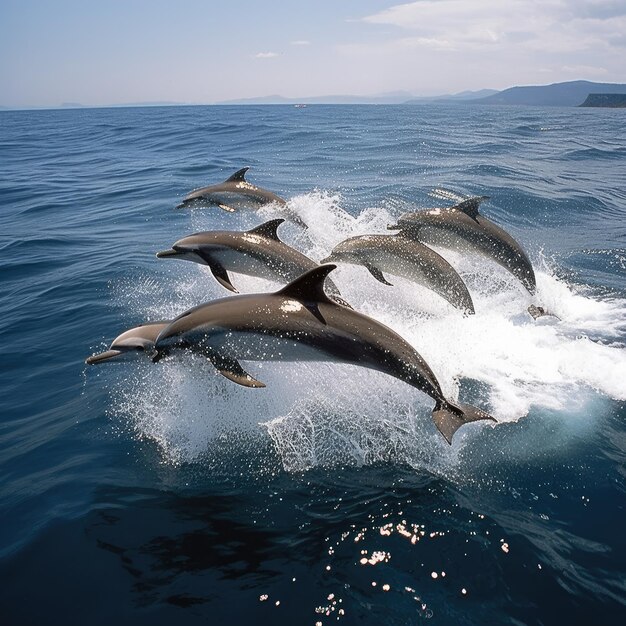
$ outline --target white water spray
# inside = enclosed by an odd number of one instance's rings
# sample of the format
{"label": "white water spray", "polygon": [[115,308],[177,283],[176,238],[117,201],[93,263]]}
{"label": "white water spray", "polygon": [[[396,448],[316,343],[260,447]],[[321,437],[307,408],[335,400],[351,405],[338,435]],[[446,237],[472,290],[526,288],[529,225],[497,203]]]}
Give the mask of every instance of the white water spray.
{"label": "white water spray", "polygon": [[[477,315],[465,317],[437,295],[406,280],[393,276],[393,288],[377,283],[362,266],[341,265],[332,276],[344,296],[357,310],[373,317],[401,334],[428,362],[449,398],[457,399],[460,380],[472,380],[472,398],[460,397],[488,410],[499,422],[515,421],[538,409],[566,412],[577,409],[596,394],[619,400],[626,400],[626,351],[619,341],[626,331],[626,300],[601,300],[566,284],[545,267],[537,271],[537,302],[560,318],[541,318],[536,323],[525,310],[532,299],[504,269],[486,260],[440,250],[462,275],[473,297]],[[194,462],[220,432],[237,429],[249,431],[252,438],[270,436],[286,470],[301,470],[320,465],[393,461],[431,469],[454,466],[463,443],[479,436],[485,424],[468,425],[458,432],[450,449],[431,423],[432,399],[392,377],[359,367],[324,363],[246,363],[249,373],[267,384],[265,389],[245,389],[219,376],[206,360],[194,355],[180,355],[157,364],[145,363],[136,366],[135,375],[116,384],[112,398],[139,436],[157,441],[166,459],[175,462]],[[366,209],[356,218],[341,210],[341,197],[316,192],[291,199],[290,206],[309,226],[308,231],[287,223],[278,230],[283,239],[315,260],[323,259],[341,239],[367,233],[384,233],[394,217],[384,209]],[[134,315],[146,319],[170,318],[193,305],[227,294],[204,267],[186,263],[171,264],[163,281],[146,280],[140,288],[122,285],[118,292]],[[221,218],[219,228],[246,229],[272,217],[269,209],[260,214],[248,213],[226,226]],[[278,285],[247,276],[236,276],[236,283],[241,292],[273,291]],[[216,228],[213,209],[194,211],[190,231]]]}

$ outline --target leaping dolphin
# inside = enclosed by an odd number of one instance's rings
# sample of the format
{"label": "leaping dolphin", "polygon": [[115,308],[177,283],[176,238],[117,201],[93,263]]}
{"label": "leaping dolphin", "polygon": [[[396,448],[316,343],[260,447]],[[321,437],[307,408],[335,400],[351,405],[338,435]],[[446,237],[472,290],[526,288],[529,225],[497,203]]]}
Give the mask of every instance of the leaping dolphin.
{"label": "leaping dolphin", "polygon": [[[450,444],[455,433],[463,424],[479,420],[494,420],[487,412],[470,405],[452,403],[446,399],[435,376],[423,358],[399,335],[374,319],[337,304],[328,298],[323,288],[325,277],[337,266],[325,265],[310,270],[275,293],[233,296],[213,301],[193,308],[174,319],[159,333],[154,346],[157,360],[174,349],[188,348],[205,354],[223,376],[239,384],[250,387],[265,386],[243,369],[238,360],[263,360],[292,361],[296,360],[333,361],[357,365],[386,373],[422,391],[436,401],[432,414],[435,425]],[[104,361],[96,356],[90,358],[92,363]]]}
{"label": "leaping dolphin", "polygon": [[176,208],[190,208],[212,206],[216,206],[228,212],[234,212],[238,210],[257,210],[265,206],[272,204],[283,211],[291,220],[301,226],[306,226],[300,218],[288,209],[286,201],[282,198],[270,191],[256,186],[250,183],[244,177],[250,167],[244,167],[233,174],[223,182],[197,189],[189,193]]}
{"label": "leaping dolphin", "polygon": [[388,230],[400,230],[404,235],[420,242],[457,250],[471,250],[476,251],[495,261],[515,276],[533,296],[536,291],[536,283],[534,271],[531,262],[522,247],[505,231],[479,213],[479,204],[488,197],[481,196],[468,198],[449,208],[438,208],[406,213],[399,217],[397,224],[388,226]]}
{"label": "leaping dolphin", "polygon": [[334,248],[329,256],[321,261],[322,263],[343,262],[365,266],[378,281],[387,285],[393,285],[384,277],[384,272],[404,277],[432,290],[457,308],[473,314],[474,310],[473,302],[466,286],[456,271],[443,257],[420,242],[405,237],[402,233],[394,235],[368,235],[353,237],[343,241]]}
{"label": "leaping dolphin", "polygon": [[[209,267],[213,275],[221,285],[233,292],[237,292],[228,273],[230,271],[285,283],[292,281],[305,272],[319,266],[316,262],[281,241],[277,233],[277,228],[286,220],[278,218],[266,222],[248,231],[209,231],[193,234],[175,242],[170,250],[166,250],[156,253],[158,258],[171,258],[192,261]],[[327,283],[328,292],[333,300],[345,306],[350,306],[341,296],[339,290],[329,279]]]}
{"label": "leaping dolphin", "polygon": [[197,189],[189,193],[176,208],[187,208],[195,206],[217,206],[229,212],[233,212],[240,209],[257,209],[267,204],[274,203],[280,206],[284,206],[286,201],[272,192],[255,186],[244,179],[249,167],[244,167],[233,174],[223,182]]}

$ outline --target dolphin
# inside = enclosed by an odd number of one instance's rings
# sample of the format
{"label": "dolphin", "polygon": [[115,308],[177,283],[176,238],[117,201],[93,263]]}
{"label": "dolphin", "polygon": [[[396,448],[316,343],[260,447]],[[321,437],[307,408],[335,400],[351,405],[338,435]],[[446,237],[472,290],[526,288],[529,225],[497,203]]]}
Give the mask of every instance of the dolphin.
{"label": "dolphin", "polygon": [[[197,306],[178,316],[161,330],[154,345],[155,361],[177,349],[190,348],[207,356],[219,373],[234,382],[247,387],[265,386],[245,371],[238,360],[315,361],[334,361],[356,365],[380,371],[405,382],[430,396],[436,402],[432,415],[435,425],[450,445],[454,434],[463,424],[479,420],[494,420],[486,411],[466,404],[454,403],[446,399],[435,376],[423,358],[401,337],[389,328],[367,316],[337,304],[328,298],[323,288],[323,282],[336,265],[323,265],[310,270],[275,293],[232,296]],[[92,364],[106,360],[91,356]]]}
{"label": "dolphin", "polygon": [[154,354],[156,340],[159,334],[170,322],[170,320],[162,320],[160,321],[143,324],[125,331],[114,340],[108,350],[85,359],[87,364],[95,364],[115,358],[117,362],[123,359],[119,358],[132,353],[141,352],[146,352],[152,355]]}
{"label": "dolphin", "polygon": [[176,208],[185,208],[197,206],[217,206],[229,212],[233,212],[239,209],[257,209],[265,205],[273,203],[284,207],[286,201],[270,191],[257,187],[246,180],[245,175],[250,167],[243,167],[228,178],[224,182],[197,189],[189,193]]}
{"label": "dolphin", "polygon": [[508,233],[479,213],[479,205],[489,197],[479,196],[465,199],[450,208],[438,208],[406,213],[399,217],[397,224],[388,226],[388,230],[399,230],[406,236],[423,243],[451,249],[476,251],[495,261],[515,276],[532,296],[536,291],[536,282],[533,267],[527,255],[518,242],[513,239]]}
{"label": "dolphin", "polygon": [[377,280],[386,285],[393,285],[384,276],[383,271],[409,279],[432,290],[457,308],[473,314],[474,310],[473,302],[466,286],[456,271],[443,257],[420,242],[405,237],[402,232],[395,235],[368,235],[352,237],[338,244],[327,258],[323,259],[321,263],[341,262],[364,265]]}
{"label": "dolphin", "polygon": [[223,182],[197,189],[189,193],[176,208],[193,208],[211,206],[216,206],[228,212],[232,213],[238,210],[257,210],[265,206],[274,205],[285,212],[292,221],[301,226],[306,227],[303,221],[287,207],[287,201],[270,191],[256,186],[250,183],[244,177],[250,167],[244,167],[233,174]]}
{"label": "dolphin", "polygon": [[[208,266],[216,280],[228,290],[237,293],[237,289],[233,286],[228,271],[254,276],[285,283],[292,281],[305,272],[319,266],[316,262],[281,241],[276,230],[285,220],[281,217],[266,222],[248,231],[209,231],[193,234],[175,242],[170,250],[166,250],[156,253],[158,258],[186,260]],[[328,279],[327,286],[331,298],[344,306],[350,306],[341,296],[339,289]]]}

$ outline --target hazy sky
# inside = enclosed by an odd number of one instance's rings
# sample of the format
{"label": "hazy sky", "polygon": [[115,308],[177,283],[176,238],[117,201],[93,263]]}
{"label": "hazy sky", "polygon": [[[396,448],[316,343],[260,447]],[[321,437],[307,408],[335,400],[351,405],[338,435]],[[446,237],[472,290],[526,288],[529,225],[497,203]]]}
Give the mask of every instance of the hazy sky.
{"label": "hazy sky", "polygon": [[626,82],[626,0],[422,0],[402,4],[387,0],[97,0],[0,0],[0,106],[54,105],[66,102],[108,104],[153,101],[208,103],[228,99],[277,94],[294,97],[336,94],[367,95],[403,89],[417,95],[432,95],[484,88],[500,89],[519,84],[542,84],[582,78],[602,82]]}

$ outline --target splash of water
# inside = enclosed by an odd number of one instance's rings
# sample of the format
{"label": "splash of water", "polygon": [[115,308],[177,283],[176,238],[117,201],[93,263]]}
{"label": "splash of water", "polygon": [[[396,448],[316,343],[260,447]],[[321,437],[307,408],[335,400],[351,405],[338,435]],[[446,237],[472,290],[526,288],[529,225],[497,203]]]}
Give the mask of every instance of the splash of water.
{"label": "splash of water", "polygon": [[[332,276],[352,306],[389,326],[411,343],[432,367],[446,395],[456,400],[463,385],[462,399],[486,408],[500,421],[516,421],[534,410],[566,412],[577,409],[595,394],[626,400],[626,351],[619,341],[626,331],[626,300],[600,299],[559,279],[545,259],[537,260],[537,301],[557,316],[534,321],[526,312],[531,297],[499,266],[479,258],[443,251],[468,284],[477,314],[465,317],[434,293],[396,276],[392,288],[373,281],[364,268],[344,264]],[[383,374],[352,366],[322,363],[248,363],[249,372],[267,384],[266,390],[244,389],[220,377],[206,360],[194,355],[180,355],[155,366],[148,363],[137,365],[132,375],[114,384],[111,399],[139,436],[158,442],[166,460],[177,463],[198,460],[218,434],[231,430],[247,431],[252,440],[269,435],[286,470],[297,471],[320,465],[392,461],[443,472],[456,465],[460,449],[489,426],[480,423],[460,430],[451,449],[444,442],[431,423],[432,400],[411,387]],[[316,191],[290,200],[290,206],[310,227],[305,231],[288,223],[281,227],[281,237],[315,260],[322,258],[342,239],[359,234],[383,232],[394,217],[385,209],[369,208],[355,218],[341,209],[341,197]],[[204,267],[181,263],[170,265],[162,280],[118,285],[116,295],[135,316],[146,319],[169,318],[191,306],[225,294]],[[260,279],[238,275],[237,284],[242,292],[271,291],[279,286]],[[195,212],[192,217],[194,230],[216,228],[212,212]],[[250,227],[271,216],[268,209],[264,215],[247,214],[234,228]]]}

